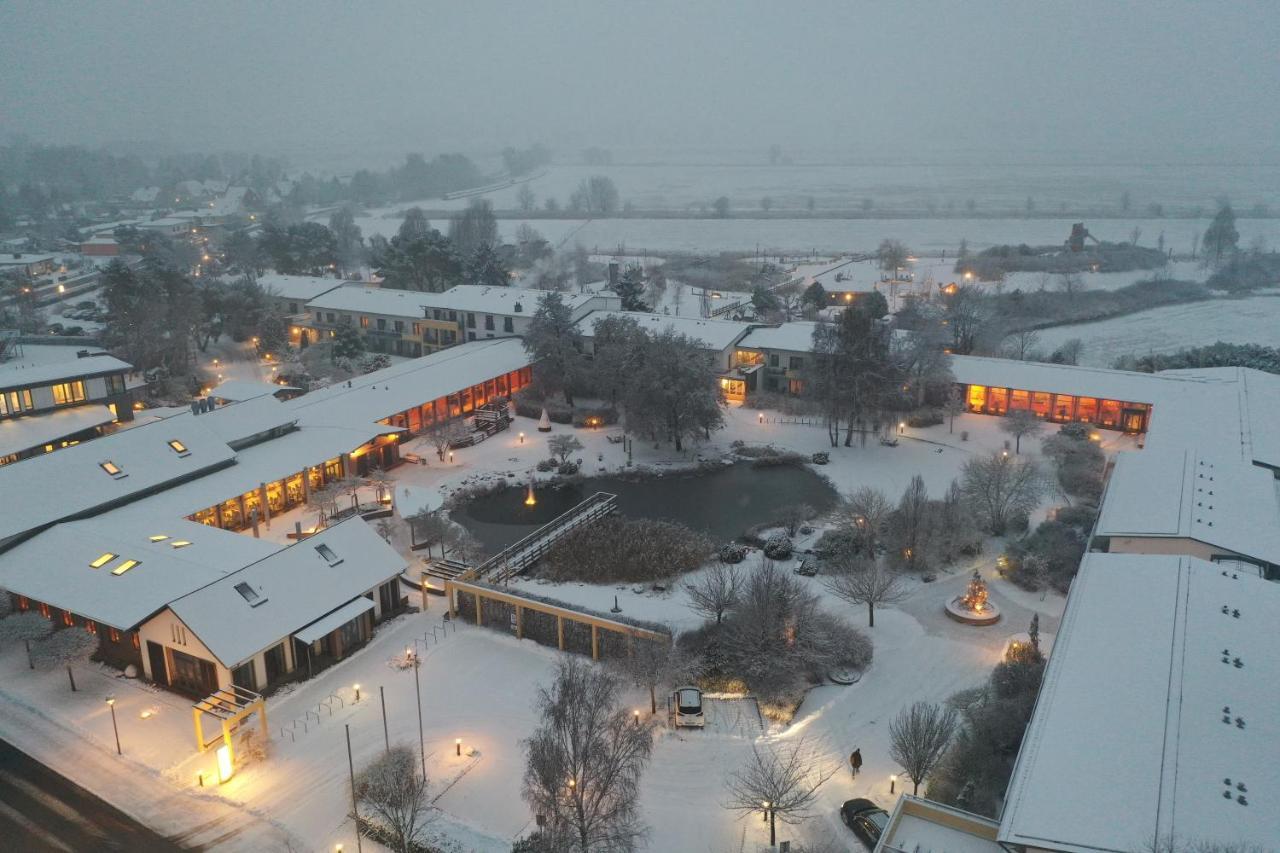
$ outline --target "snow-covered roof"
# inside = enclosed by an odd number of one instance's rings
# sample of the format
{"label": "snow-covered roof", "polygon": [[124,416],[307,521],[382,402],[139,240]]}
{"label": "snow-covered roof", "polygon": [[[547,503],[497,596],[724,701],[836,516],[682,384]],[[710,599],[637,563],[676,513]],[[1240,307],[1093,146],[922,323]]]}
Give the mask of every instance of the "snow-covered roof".
{"label": "snow-covered roof", "polygon": [[1185,387],[1184,383],[1198,381],[1193,379],[1117,370],[986,357],[953,355],[951,359],[952,372],[957,383],[972,384],[1093,397],[1123,401],[1153,404],[1163,400],[1171,384]]}
{"label": "snow-covered roof", "polygon": [[268,395],[259,395],[243,401],[216,407],[210,411],[197,415],[187,412],[176,417],[200,418],[203,424],[226,442],[234,447],[248,439],[273,430],[285,429],[295,424],[297,419],[276,397]]}
{"label": "snow-covered roof", "polygon": [[[155,519],[128,512],[113,512],[100,517],[56,525],[9,550],[0,561],[0,587],[123,630],[131,629],[176,599],[277,550],[280,546],[249,536],[243,536],[166,515]],[[130,559],[138,564],[118,572]]]}
{"label": "snow-covered roof", "polygon": [[892,812],[882,835],[880,850],[885,852],[920,853],[1005,853],[996,841],[999,822],[942,804],[903,793]]}
{"label": "snow-covered roof", "polygon": [[52,262],[57,258],[57,254],[47,253],[5,253],[0,255],[0,267],[23,267],[43,263]]}
{"label": "snow-covered roof", "polygon": [[241,402],[260,397],[273,395],[283,390],[289,390],[296,391],[301,389],[290,386],[259,380],[227,380],[218,385],[209,392],[208,396],[219,399],[234,402]]}
{"label": "snow-covered roof", "polygon": [[736,344],[753,326],[748,323],[724,320],[688,318],[643,312],[611,311],[592,311],[580,320],[577,325],[581,336],[588,338],[594,337],[595,323],[610,317],[634,319],[641,327],[654,335],[670,327],[677,333],[702,342],[706,349],[722,351]]}
{"label": "snow-covered roof", "polygon": [[267,273],[259,277],[258,284],[265,290],[281,298],[305,302],[344,285],[344,280],[332,278]]}
{"label": "snow-covered roof", "polygon": [[812,352],[812,336],[819,323],[811,321],[792,321],[779,326],[754,327],[737,345],[742,349],[779,350],[795,352]]}
{"label": "snow-covered roof", "polygon": [[1280,622],[1280,586],[1190,557],[1093,553],[1086,555],[1072,587],[1062,624],[1007,792],[999,839],[1003,843],[1074,853],[1127,852],[1146,848],[1153,839],[1184,838],[1267,848],[1280,838],[1280,762],[1276,762],[1275,733],[1280,730],[1280,704],[1274,702],[1280,659],[1275,653],[1274,629]]}
{"label": "snow-covered roof", "polygon": [[116,418],[106,406],[92,404],[72,407],[37,415],[0,420],[0,457],[34,448],[80,431],[110,423]]}
{"label": "snow-covered roof", "polygon": [[[327,425],[308,426],[239,450],[236,454],[236,464],[226,467],[144,499],[134,505],[141,510],[163,515],[186,516],[257,489],[261,484],[283,479],[305,469],[354,450],[379,434],[398,433],[400,428],[365,422],[364,427]],[[208,419],[211,413],[199,416],[196,420]]]}
{"label": "snow-covered roof", "polygon": [[98,511],[233,463],[236,453],[196,417],[178,417],[136,427],[69,448],[0,467],[0,494],[5,494],[5,511],[0,514],[0,543],[59,521]]}
{"label": "snow-covered roof", "polygon": [[522,342],[515,337],[470,342],[407,361],[334,385],[308,393],[284,403],[298,414],[302,426],[339,422],[356,412],[367,419],[382,419],[495,377],[528,366],[530,361]]}
{"label": "snow-covered roof", "polygon": [[309,300],[307,307],[312,310],[359,312],[399,317],[420,318],[424,316],[423,308],[429,295],[422,292],[362,286],[348,284],[327,291]]}
{"label": "snow-covered roof", "polygon": [[[383,541],[361,518],[353,517],[270,555],[173,602],[169,607],[221,662],[231,668],[399,574],[407,566],[403,557]],[[248,583],[248,594],[239,591]],[[322,546],[334,556],[322,554]]]}
{"label": "snow-covered roof", "polygon": [[[514,287],[496,287],[476,285],[458,285],[441,293],[421,294],[423,304],[429,307],[461,311],[497,314],[533,316],[541,299],[551,291],[538,289]],[[599,298],[597,294],[585,293],[563,292],[561,296],[565,304],[576,314],[578,310]]]}
{"label": "snow-covered roof", "polygon": [[1149,537],[1190,539],[1280,566],[1280,496],[1277,492],[1278,483],[1271,472],[1235,458],[1217,458],[1192,451],[1149,449],[1118,454],[1094,534],[1112,537]]}
{"label": "snow-covered roof", "polygon": [[154,202],[160,193],[160,188],[155,186],[140,188],[134,191],[130,197],[132,201],[146,203]]}

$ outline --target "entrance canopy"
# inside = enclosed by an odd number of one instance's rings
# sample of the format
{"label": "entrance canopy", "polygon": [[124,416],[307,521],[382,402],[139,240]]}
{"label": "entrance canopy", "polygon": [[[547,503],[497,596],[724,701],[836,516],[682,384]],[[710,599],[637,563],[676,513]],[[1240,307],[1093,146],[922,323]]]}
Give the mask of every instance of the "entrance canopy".
{"label": "entrance canopy", "polygon": [[374,609],[374,603],[369,599],[361,596],[300,630],[294,633],[294,637],[303,643],[308,645],[322,638],[334,630],[364,613]]}

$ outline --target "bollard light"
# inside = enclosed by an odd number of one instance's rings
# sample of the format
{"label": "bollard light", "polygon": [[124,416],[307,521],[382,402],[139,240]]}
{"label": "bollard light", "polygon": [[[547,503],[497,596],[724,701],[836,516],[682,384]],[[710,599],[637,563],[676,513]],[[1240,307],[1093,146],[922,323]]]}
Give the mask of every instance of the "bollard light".
{"label": "bollard light", "polygon": [[636,726],[639,727],[640,723],[640,711],[635,709],[634,714],[634,718]]}
{"label": "bollard light", "polygon": [[891,782],[890,792],[891,794],[896,792],[896,788],[897,774],[892,774],[890,778]]}
{"label": "bollard light", "polygon": [[355,693],[355,702],[359,702],[361,698],[360,685],[355,683],[354,687]]}
{"label": "bollard light", "polygon": [[520,431],[519,436],[519,443],[522,444],[525,442],[525,433]]}
{"label": "bollard light", "polygon": [[462,743],[462,738],[455,738],[455,749],[456,755],[460,757],[462,753],[461,749]]}

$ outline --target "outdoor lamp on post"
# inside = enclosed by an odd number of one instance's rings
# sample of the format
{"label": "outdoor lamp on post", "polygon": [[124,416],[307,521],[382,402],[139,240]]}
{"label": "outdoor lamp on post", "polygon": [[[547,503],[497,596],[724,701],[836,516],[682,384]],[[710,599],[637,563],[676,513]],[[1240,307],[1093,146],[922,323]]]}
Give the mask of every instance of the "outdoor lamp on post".
{"label": "outdoor lamp on post", "polygon": [[122,752],[119,735],[116,715],[114,710],[115,700],[114,696],[108,696],[105,701],[110,710],[118,756],[123,754]]}
{"label": "outdoor lamp on post", "polygon": [[897,774],[892,774],[890,778],[891,782],[890,792],[891,794],[896,792],[896,788]]}
{"label": "outdoor lamp on post", "polygon": [[904,434],[906,424],[904,421],[900,421],[898,425],[899,429],[899,433],[900,435]]}
{"label": "outdoor lamp on post", "polygon": [[419,670],[420,666],[420,657],[414,653],[413,648],[406,648],[406,654],[413,666],[415,678],[415,696],[417,707],[420,741],[420,756],[422,765],[423,779],[427,778],[425,764],[425,741],[424,736],[421,703],[421,694]]}
{"label": "outdoor lamp on post", "polygon": [[355,702],[357,703],[360,701],[361,697],[360,685],[358,683],[354,685],[355,697]]}
{"label": "outdoor lamp on post", "polygon": [[462,738],[455,738],[455,752],[456,756],[460,757],[462,753],[461,747],[462,745]]}

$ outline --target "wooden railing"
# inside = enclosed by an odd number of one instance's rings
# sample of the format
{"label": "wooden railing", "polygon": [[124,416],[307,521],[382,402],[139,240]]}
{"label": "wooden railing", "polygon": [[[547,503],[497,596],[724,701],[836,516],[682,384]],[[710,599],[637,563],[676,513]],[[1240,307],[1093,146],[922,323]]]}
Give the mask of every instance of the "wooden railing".
{"label": "wooden railing", "polygon": [[491,557],[460,578],[464,580],[482,578],[496,582],[503,582],[527,569],[538,561],[558,538],[572,530],[611,514],[617,511],[617,495],[604,492],[597,492],[561,515]]}

